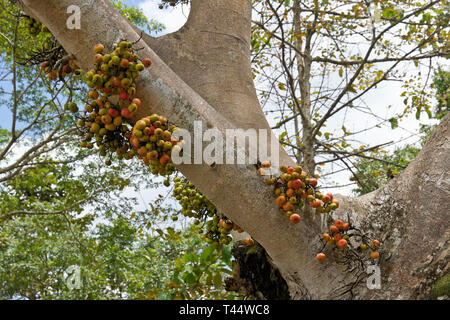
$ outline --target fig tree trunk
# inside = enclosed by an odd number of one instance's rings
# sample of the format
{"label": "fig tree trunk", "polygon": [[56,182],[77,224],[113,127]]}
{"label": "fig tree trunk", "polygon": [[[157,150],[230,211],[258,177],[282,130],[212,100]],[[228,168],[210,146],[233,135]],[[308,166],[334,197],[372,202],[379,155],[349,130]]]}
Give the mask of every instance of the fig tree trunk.
{"label": "fig tree trunk", "polygon": [[[276,206],[271,188],[265,185],[254,165],[178,165],[179,170],[201,190],[216,206],[219,210],[249,233],[265,250],[271,262],[286,283],[288,295],[281,294],[280,298],[303,299],[345,299],[349,298],[392,299],[429,298],[434,284],[448,272],[450,248],[449,211],[449,117],[446,116],[415,161],[387,186],[359,198],[338,197],[341,203],[333,218],[343,217],[365,233],[380,240],[383,246],[377,263],[381,269],[381,289],[368,289],[366,282],[368,261],[352,260],[331,248],[326,262],[319,262],[314,258],[321,248],[320,237],[329,224],[324,215],[306,212],[298,225],[291,224]],[[193,0],[187,24],[177,32],[158,38],[152,38],[134,27],[114,9],[108,0],[22,0],[16,2],[25,12],[45,24],[65,49],[83,69],[87,70],[93,67],[93,45],[103,43],[108,51],[120,40],[138,41],[136,47],[143,48],[137,53],[141,58],[148,57],[153,61],[152,67],[141,73],[138,79],[138,96],[143,102],[138,117],[158,112],[179,126],[193,132],[194,121],[201,121],[204,128],[216,127],[224,134],[226,129],[241,128],[270,129],[258,101],[252,78],[250,60],[251,0]],[[69,6],[78,6],[81,11],[81,29],[68,29],[66,23],[71,14],[66,12]],[[286,165],[296,164],[279,145],[280,163]]]}

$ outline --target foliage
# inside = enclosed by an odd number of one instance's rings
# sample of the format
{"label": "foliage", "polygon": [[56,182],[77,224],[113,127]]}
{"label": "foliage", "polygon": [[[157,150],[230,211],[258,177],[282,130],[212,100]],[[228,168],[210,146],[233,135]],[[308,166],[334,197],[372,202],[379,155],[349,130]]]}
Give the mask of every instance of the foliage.
{"label": "foliage", "polygon": [[450,295],[450,274],[447,274],[437,281],[432,290],[431,298],[436,299],[439,297],[443,297],[444,296],[449,297]]}
{"label": "foliage", "polygon": [[[361,2],[280,0],[276,1],[253,0],[254,11],[251,42],[253,74],[262,106],[276,130],[281,142],[295,159],[309,171],[316,171],[328,180],[335,173],[354,170],[354,161],[361,154],[356,151],[369,150],[374,147],[361,141],[360,137],[383,126],[396,128],[401,118],[415,114],[418,119],[424,112],[431,118],[433,90],[430,79],[434,69],[433,62],[448,56],[446,7],[449,1],[435,1],[424,3],[420,1],[379,1]],[[394,106],[401,111],[394,113],[389,110],[394,107],[387,102],[384,109],[373,106],[373,97],[388,86],[397,86],[404,106]],[[354,122],[360,118],[371,124],[364,126]]]}
{"label": "foliage", "polygon": [[[198,235],[198,229],[192,226],[183,231],[173,231],[160,237],[141,232],[128,218],[119,217],[93,225],[92,216],[78,219],[58,215],[41,217],[28,216],[15,219],[0,227],[0,299],[130,299],[219,298],[234,298],[229,294],[224,294],[222,289],[223,275],[228,272],[229,258],[223,259],[207,247]],[[68,286],[67,277],[71,266],[79,266],[81,279],[79,288]]]}
{"label": "foliage", "polygon": [[159,8],[162,9],[170,7],[168,6],[174,7],[181,4],[186,4],[190,3],[190,0],[160,0],[160,3]]}
{"label": "foliage", "polygon": [[[357,186],[353,191],[356,195],[362,195],[375,190],[386,184],[405,169],[408,165],[419,153],[429,137],[432,131],[437,126],[421,125],[422,136],[419,145],[415,144],[408,144],[402,147],[395,149],[391,154],[383,150],[374,150],[373,153],[377,155],[375,158],[360,158],[355,165],[355,174],[349,179],[356,182]],[[437,119],[442,119],[448,111],[448,103],[449,73],[439,69],[434,76],[433,81],[436,88],[436,98],[437,102],[434,117]],[[397,121],[391,121],[392,128],[395,129],[397,125]]]}
{"label": "foliage", "polygon": [[133,6],[129,6],[125,4],[123,0],[110,0],[115,7],[120,11],[122,15],[136,26],[143,29],[147,29],[148,32],[158,33],[162,32],[165,28],[165,26],[159,22],[153,19],[148,19],[144,14],[142,10]]}
{"label": "foliage", "polygon": [[395,149],[392,154],[384,154],[380,151],[382,155],[377,157],[383,161],[362,158],[357,161],[355,175],[349,178],[352,181],[357,181],[357,188],[353,189],[353,192],[357,195],[362,195],[376,190],[387,183],[393,178],[403,171],[406,167],[417,155],[420,152],[421,148],[414,145],[407,145],[403,147]]}

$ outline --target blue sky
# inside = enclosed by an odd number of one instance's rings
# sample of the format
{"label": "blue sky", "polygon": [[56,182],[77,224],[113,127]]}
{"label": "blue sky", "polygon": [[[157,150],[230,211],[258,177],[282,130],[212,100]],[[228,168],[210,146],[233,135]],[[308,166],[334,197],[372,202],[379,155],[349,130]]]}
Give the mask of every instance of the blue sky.
{"label": "blue sky", "polygon": [[126,0],[123,2],[130,6],[137,6],[141,3],[145,1],[142,0]]}
{"label": "blue sky", "polygon": [[166,32],[170,33],[175,31],[182,27],[186,20],[189,13],[189,7],[184,5],[175,7],[176,8],[171,7],[161,10],[159,8],[160,0],[128,0],[124,2],[128,3],[127,4],[136,6],[143,10],[144,13],[148,18],[157,20],[158,22],[163,23],[166,27]]}
{"label": "blue sky", "polygon": [[[0,128],[7,128],[9,129],[11,127],[12,117],[11,113],[7,109],[3,104],[1,105],[0,106]],[[8,91],[9,89],[10,91],[10,85],[1,84],[1,88]]]}

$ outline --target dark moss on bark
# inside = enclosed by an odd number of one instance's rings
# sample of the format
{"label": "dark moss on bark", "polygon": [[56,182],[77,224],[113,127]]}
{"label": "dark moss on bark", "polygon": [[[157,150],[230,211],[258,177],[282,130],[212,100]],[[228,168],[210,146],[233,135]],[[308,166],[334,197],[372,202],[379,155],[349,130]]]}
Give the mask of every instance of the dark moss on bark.
{"label": "dark moss on bark", "polygon": [[446,296],[447,298],[450,297],[450,274],[446,274],[446,275],[437,281],[432,290],[432,294],[431,297],[433,299],[437,299],[437,298]]}

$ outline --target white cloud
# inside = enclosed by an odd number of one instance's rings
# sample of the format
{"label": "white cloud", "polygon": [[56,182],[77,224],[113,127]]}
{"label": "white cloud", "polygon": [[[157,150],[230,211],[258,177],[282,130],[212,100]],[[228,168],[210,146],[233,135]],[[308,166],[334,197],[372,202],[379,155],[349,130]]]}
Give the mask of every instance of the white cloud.
{"label": "white cloud", "polygon": [[163,34],[174,32],[181,28],[185,23],[189,14],[190,7],[187,5],[181,5],[174,7],[170,7],[167,9],[159,9],[159,1],[153,0],[147,0],[139,3],[139,7],[149,19],[153,19],[165,25],[166,29],[164,30]]}

